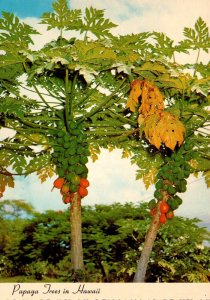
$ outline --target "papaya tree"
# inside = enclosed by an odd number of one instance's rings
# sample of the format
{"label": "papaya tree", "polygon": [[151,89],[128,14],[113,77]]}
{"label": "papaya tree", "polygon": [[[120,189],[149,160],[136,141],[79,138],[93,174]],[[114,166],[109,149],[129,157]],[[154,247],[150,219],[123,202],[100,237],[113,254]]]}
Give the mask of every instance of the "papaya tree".
{"label": "papaya tree", "polygon": [[[39,33],[35,30],[22,22],[11,13],[3,12],[0,21],[0,47],[1,51],[0,72],[0,85],[1,101],[0,105],[1,119],[1,127],[14,130],[14,137],[2,139],[0,153],[1,161],[0,174],[0,182],[1,196],[7,186],[14,187],[14,176],[26,176],[35,172],[42,182],[57,173],[57,178],[51,187],[60,189],[62,199],[65,204],[70,203],[71,243],[71,250],[72,270],[84,269],[81,230],[81,199],[87,195],[89,187],[87,162],[90,155],[95,160],[100,146],[105,145],[112,135],[121,136],[131,129],[123,126],[128,123],[132,124],[132,120],[127,120],[123,113],[124,109],[121,103],[125,103],[124,95],[128,92],[130,83],[129,75],[117,69],[123,64],[132,63],[135,57],[116,51],[114,47],[109,46],[112,36],[109,30],[117,25],[104,18],[104,11],[91,8],[87,8],[83,16],[81,10],[70,10],[66,0],[58,0],[53,3],[53,13],[44,13],[41,19],[41,24],[47,24],[47,30],[58,29],[58,37],[44,46],[39,50],[34,51],[30,49],[30,45],[33,41],[31,35]],[[64,34],[68,35],[75,30],[78,37],[64,38]],[[91,40],[89,35],[94,36]]]}
{"label": "papaya tree", "polygon": [[[133,71],[139,76],[132,82],[130,95],[126,105],[134,114],[138,110],[136,118],[139,126],[139,136],[146,141],[148,152],[136,150],[131,160],[139,166],[137,177],[143,179],[146,187],[155,182],[154,198],[148,204],[152,218],[151,223],[146,236],[144,245],[134,278],[134,282],[144,282],[149,259],[159,228],[174,216],[174,211],[183,203],[180,194],[187,191],[187,180],[190,174],[201,172],[205,179],[208,188],[209,186],[209,98],[209,66],[199,62],[201,51],[209,52],[210,43],[208,25],[199,17],[193,28],[184,28],[185,39],[177,45],[169,38],[162,34],[154,33],[156,51],[154,52],[150,48],[149,59]],[[195,64],[178,65],[175,60],[175,52],[189,53],[193,50],[198,52]],[[159,60],[153,61],[158,54]]]}
{"label": "papaya tree", "polygon": [[[170,38],[161,33],[147,32],[122,36],[114,36],[109,32],[116,25],[104,17],[104,11],[88,7],[82,15],[81,10],[70,10],[65,0],[58,0],[53,3],[53,13],[43,13],[41,23],[47,25],[48,30],[58,29],[58,37],[38,50],[30,50],[31,34],[39,34],[36,30],[25,24],[12,14],[3,11],[0,21],[0,38],[1,60],[0,64],[1,126],[14,130],[14,137],[1,140],[0,158],[1,156],[0,182],[1,193],[9,186],[14,186],[14,175],[26,176],[35,172],[42,182],[57,173],[57,177],[52,188],[59,188],[64,203],[70,203],[71,241],[71,250],[72,270],[84,269],[81,233],[81,199],[87,195],[89,182],[87,164],[89,156],[96,161],[102,147],[111,150],[121,148],[123,157],[131,157],[131,162],[138,166],[137,179],[143,179],[146,187],[156,182],[155,198],[149,204],[153,215],[134,281],[143,281],[152,247],[160,225],[166,221],[166,215],[173,218],[174,210],[182,203],[178,193],[186,191],[186,179],[191,173],[202,171],[209,185],[208,157],[206,153],[208,142],[208,132],[206,128],[208,120],[207,110],[209,98],[209,74],[207,66],[199,62],[199,54],[194,65],[180,65],[175,61],[176,52],[187,53],[191,51],[208,51],[209,45],[208,27],[200,17],[195,25],[195,29],[184,28],[185,39],[176,45]],[[192,68],[194,75],[188,74]],[[161,213],[163,205],[165,213]]]}

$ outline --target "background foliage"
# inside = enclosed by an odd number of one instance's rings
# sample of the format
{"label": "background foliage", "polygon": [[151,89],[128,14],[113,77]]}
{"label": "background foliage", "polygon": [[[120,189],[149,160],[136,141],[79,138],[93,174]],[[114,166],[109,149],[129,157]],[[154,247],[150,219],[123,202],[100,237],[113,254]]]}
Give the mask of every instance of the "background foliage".
{"label": "background foliage", "polygon": [[[69,211],[48,211],[44,213],[33,212],[31,216],[32,206],[28,211],[28,205],[21,201],[3,201],[1,205],[0,228],[1,232],[0,267],[0,281],[4,281],[5,277],[21,276],[22,280],[28,278],[32,281],[36,279],[41,280],[48,278],[57,281],[74,281],[69,268],[70,261],[69,252]],[[96,205],[92,207],[87,206],[83,207],[83,238],[85,269],[84,274],[80,274],[80,280],[96,282],[128,282],[132,280],[136,267],[136,261],[142,249],[145,234],[150,222],[150,217],[146,203],[138,204],[127,203],[123,205],[117,203],[112,205]],[[203,245],[204,241],[210,240],[210,233],[204,228],[198,226],[199,219],[189,219],[176,217],[160,230],[151,256],[146,282],[208,282],[210,267],[209,257],[210,253],[210,248]],[[13,214],[14,211],[21,212],[22,219],[19,214]]]}

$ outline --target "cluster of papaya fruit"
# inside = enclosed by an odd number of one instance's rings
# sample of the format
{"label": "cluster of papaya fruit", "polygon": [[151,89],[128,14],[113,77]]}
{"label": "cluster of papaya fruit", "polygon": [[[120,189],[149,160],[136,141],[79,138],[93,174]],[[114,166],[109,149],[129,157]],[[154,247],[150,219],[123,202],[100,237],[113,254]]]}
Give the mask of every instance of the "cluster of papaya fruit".
{"label": "cluster of papaya fruit", "polygon": [[64,202],[69,201],[65,199],[72,193],[79,192],[80,196],[83,197],[87,195],[87,190],[85,191],[82,190],[83,186],[84,185],[80,186],[82,180],[88,182],[87,177],[88,173],[88,169],[86,165],[88,161],[88,157],[90,154],[85,132],[84,131],[81,124],[77,124],[76,120],[71,120],[69,123],[69,130],[68,132],[62,128],[58,131],[54,147],[54,151],[52,155],[53,161],[57,167],[58,181],[57,186],[55,186],[55,181],[53,185],[61,190],[63,197]]}
{"label": "cluster of papaya fruit", "polygon": [[166,156],[164,164],[160,170],[157,175],[158,180],[155,185],[154,199],[151,200],[148,204],[150,211],[151,215],[155,214],[158,201],[161,201],[160,208],[160,223],[165,223],[167,219],[171,219],[174,215],[173,211],[177,209],[182,203],[182,199],[175,193],[184,193],[187,188],[187,180],[186,180],[193,171],[193,170],[188,161],[194,158],[193,145],[193,141],[186,141],[179,150],[175,152],[170,157]]}
{"label": "cluster of papaya fruit", "polygon": [[60,189],[60,191],[62,195],[62,199],[65,204],[66,204],[70,203],[75,192],[79,192],[77,193],[82,197],[84,197],[88,195],[88,191],[87,188],[89,185],[89,181],[85,178],[81,178],[77,175],[75,175],[75,181],[73,182],[77,182],[77,191],[73,192],[72,193],[71,187],[71,183],[70,183],[63,178],[62,177],[58,177],[54,182],[54,187]]}

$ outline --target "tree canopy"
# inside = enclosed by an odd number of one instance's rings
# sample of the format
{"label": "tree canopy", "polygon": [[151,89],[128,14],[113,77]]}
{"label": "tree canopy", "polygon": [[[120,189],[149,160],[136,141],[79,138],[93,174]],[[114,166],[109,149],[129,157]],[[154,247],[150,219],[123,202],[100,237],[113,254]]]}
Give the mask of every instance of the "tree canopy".
{"label": "tree canopy", "polygon": [[[11,138],[6,138],[1,141],[0,155],[1,159],[1,191],[3,192],[6,186],[14,186],[13,174],[26,175],[36,172],[42,182],[53,175],[56,170],[51,154],[56,145],[55,137],[58,130],[64,126],[69,130],[69,122],[72,116],[83,125],[90,147],[91,156],[93,160],[97,159],[101,146],[111,150],[116,147],[123,149],[123,158],[132,155],[131,161],[139,166],[137,178],[143,178],[146,187],[155,181],[158,168],[164,163],[163,159],[167,150],[162,147],[160,152],[145,139],[145,135],[140,134],[137,119],[138,113],[132,114],[126,104],[129,94],[131,82],[136,79],[149,81],[161,91],[165,105],[165,110],[180,118],[186,129],[186,136],[194,141],[195,149],[198,155],[194,164],[195,172],[202,171],[209,186],[209,157],[207,152],[209,141],[208,135],[209,75],[208,66],[199,61],[199,55],[201,51],[209,52],[209,32],[205,21],[200,18],[196,21],[194,28],[183,28],[184,39],[177,44],[163,33],[153,32],[145,32],[122,36],[113,36],[109,30],[117,25],[104,18],[104,11],[92,8],[86,8],[84,15],[81,10],[70,10],[65,0],[58,0],[53,3],[54,13],[44,13],[40,20],[41,24],[46,24],[48,29],[57,28],[59,32],[58,38],[47,44],[39,50],[31,51],[30,46],[33,42],[32,35],[39,34],[35,29],[24,23],[11,13],[3,12],[0,21],[0,40],[1,60],[0,65],[1,127],[15,130],[15,135]],[[176,53],[182,53],[188,56],[193,51],[198,52],[197,61],[193,64],[180,65],[176,61]],[[63,37],[63,31],[77,34],[68,40]],[[145,126],[151,124],[147,122]]]}

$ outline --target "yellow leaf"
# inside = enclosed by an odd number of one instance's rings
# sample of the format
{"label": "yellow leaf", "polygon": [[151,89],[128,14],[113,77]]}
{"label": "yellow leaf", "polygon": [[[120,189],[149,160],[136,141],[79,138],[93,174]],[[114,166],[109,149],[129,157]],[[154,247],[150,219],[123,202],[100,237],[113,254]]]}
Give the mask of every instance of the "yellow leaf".
{"label": "yellow leaf", "polygon": [[41,183],[45,182],[49,176],[51,178],[54,174],[54,166],[52,165],[48,165],[38,171],[37,174],[38,176],[41,181]]}
{"label": "yellow leaf", "polygon": [[146,118],[143,124],[143,130],[145,134],[145,136],[149,141],[149,142],[153,145],[158,149],[160,148],[161,144],[165,144],[166,146],[172,150],[174,150],[175,147],[178,143],[179,147],[183,143],[185,134],[185,128],[181,121],[175,116],[168,112],[163,111],[163,112],[150,115]]}
{"label": "yellow leaf", "polygon": [[207,187],[210,188],[210,170],[204,172],[205,180]]}
{"label": "yellow leaf", "polygon": [[157,125],[160,120],[160,118],[159,114],[152,114],[154,115],[149,115],[149,116],[145,118],[144,122],[142,125],[142,130],[145,134],[146,139],[148,139],[150,143],[154,145],[157,149],[159,149],[161,145],[161,139],[158,131],[157,130]]}
{"label": "yellow leaf", "polygon": [[142,125],[144,121],[144,117],[140,114],[138,118],[138,123],[140,127]]}
{"label": "yellow leaf", "polygon": [[127,102],[126,107],[130,109],[133,112],[135,112],[137,104],[139,103],[139,98],[141,95],[141,104],[139,108],[139,113],[141,113],[145,118],[148,114],[152,114],[154,113],[158,110],[164,110],[163,96],[162,95],[157,87],[153,85],[149,82],[145,80],[143,80],[135,79],[131,84],[131,89],[128,101]]}
{"label": "yellow leaf", "polygon": [[47,139],[45,135],[37,133],[32,133],[34,134],[29,134],[28,137],[30,140],[36,143],[46,143],[47,141]]}
{"label": "yellow leaf", "polygon": [[129,158],[131,156],[131,152],[127,149],[124,149],[122,154],[122,158]]}
{"label": "yellow leaf", "polygon": [[163,97],[158,88],[150,83],[146,81],[141,82],[143,86],[142,90],[141,105],[139,108],[139,113],[140,113],[145,117],[148,115],[154,114],[155,112],[164,110],[164,106]]}
{"label": "yellow leaf", "polygon": [[98,160],[98,154],[100,154],[100,148],[97,146],[91,146],[90,149],[90,155],[93,162],[96,162],[94,161]]}
{"label": "yellow leaf", "polygon": [[[131,111],[135,112],[136,107],[139,101],[139,97],[141,96],[141,104],[139,108],[139,113],[138,122],[140,126],[140,130],[141,136],[144,131],[145,136],[151,144],[155,146],[159,150],[162,144],[166,144],[164,145],[172,150],[177,146],[175,145],[181,146],[184,140],[185,132],[185,128],[181,121],[178,118],[178,117],[169,112],[164,111],[164,106],[163,97],[159,90],[156,86],[145,80],[139,80],[137,79],[132,82],[131,86],[132,88],[127,102],[126,107],[129,107]],[[179,77],[179,81],[181,80]]]}
{"label": "yellow leaf", "polygon": [[129,98],[126,104],[126,108],[128,108],[133,112],[135,112],[137,104],[138,104],[140,95],[141,95],[141,82],[143,81],[138,80],[134,80],[131,84],[131,89],[130,93]]}
{"label": "yellow leaf", "polygon": [[156,176],[158,171],[156,167],[152,167],[144,176],[143,174],[143,181],[146,189],[148,189],[151,184],[155,184],[154,183],[156,179]]}
{"label": "yellow leaf", "polygon": [[[194,177],[198,178],[199,172],[197,171],[199,168],[199,164],[197,160],[193,159],[189,160],[188,162],[190,165],[194,170],[193,174],[194,176]],[[209,173],[209,184],[210,184],[210,171]],[[208,175],[207,176],[205,179],[207,184],[208,185],[207,181],[208,181],[207,179]],[[208,173],[208,171],[206,172]],[[204,175],[205,177],[205,174]]]}
{"label": "yellow leaf", "polygon": [[112,145],[108,145],[108,149],[110,153],[111,152],[114,150],[114,146]]}
{"label": "yellow leaf", "polygon": [[185,128],[183,124],[177,117],[173,115],[169,112],[163,112],[160,120],[157,126],[156,130],[158,131],[163,144],[164,144],[173,151],[175,147],[178,143],[179,148],[180,147],[184,140],[185,132]]}

